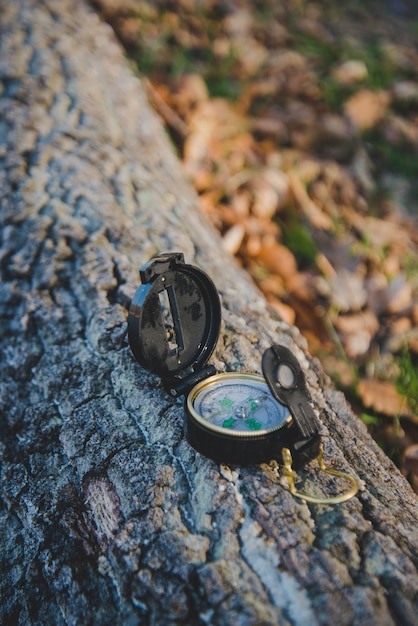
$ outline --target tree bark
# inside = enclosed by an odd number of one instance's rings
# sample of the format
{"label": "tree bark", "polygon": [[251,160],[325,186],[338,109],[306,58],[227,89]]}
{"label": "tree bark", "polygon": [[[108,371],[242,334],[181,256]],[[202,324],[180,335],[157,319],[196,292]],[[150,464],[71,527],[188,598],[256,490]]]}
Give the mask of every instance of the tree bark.
{"label": "tree bark", "polygon": [[[0,616],[8,624],[156,624],[277,625],[351,624],[366,625],[418,624],[418,501],[406,481],[370,437],[341,394],[335,390],[318,362],[310,357],[300,332],[277,319],[246,275],[222,249],[220,239],[205,219],[158,119],[148,105],[141,86],[109,29],[82,0],[0,0],[1,24],[0,54],[1,262],[1,455],[2,491],[0,519],[2,551]],[[183,404],[168,398],[158,379],[141,368],[132,357],[126,338],[127,308],[139,282],[137,269],[154,254],[172,250],[184,252],[187,261],[207,271],[221,292],[224,324],[213,360],[218,370],[260,371],[261,355],[274,342],[289,346],[303,365],[314,404],[320,418],[326,461],[354,474],[362,481],[362,490],[349,502],[333,507],[307,504],[291,496],[283,476],[278,478],[269,465],[245,468],[221,466],[195,452],[183,437]],[[301,472],[309,488],[331,493],[334,482],[317,473],[315,461]]]}

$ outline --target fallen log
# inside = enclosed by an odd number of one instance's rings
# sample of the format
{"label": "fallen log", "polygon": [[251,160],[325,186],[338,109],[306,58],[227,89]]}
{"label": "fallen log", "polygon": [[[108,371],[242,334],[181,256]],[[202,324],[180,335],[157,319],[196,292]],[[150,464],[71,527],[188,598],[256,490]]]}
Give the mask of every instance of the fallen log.
{"label": "fallen log", "polygon": [[[247,277],[223,250],[218,236],[205,219],[157,118],[147,103],[141,84],[127,63],[110,30],[84,2],[41,0],[1,1],[0,75],[1,241],[1,512],[1,621],[10,624],[310,624],[418,624],[418,502],[407,482],[373,441],[340,392],[336,391],[316,360],[312,359],[298,330],[280,321]],[[156,253],[175,250],[210,274],[221,295],[223,324],[212,362],[218,370],[260,372],[263,350],[276,343],[287,345],[301,362],[320,423],[327,463],[357,476],[362,488],[350,501],[333,507],[306,503],[291,496],[286,479],[269,464],[245,467],[220,465],[193,450],[183,435],[183,405],[168,396],[157,377],[137,365],[127,342],[127,310],[138,283],[138,268]],[[318,473],[315,461],[299,472],[309,489],[332,493],[333,481]]]}

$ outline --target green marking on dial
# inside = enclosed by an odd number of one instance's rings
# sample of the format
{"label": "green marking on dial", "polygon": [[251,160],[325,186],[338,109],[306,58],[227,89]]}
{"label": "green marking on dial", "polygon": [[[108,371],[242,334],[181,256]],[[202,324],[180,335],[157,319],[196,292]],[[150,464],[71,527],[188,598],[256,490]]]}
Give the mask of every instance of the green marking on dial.
{"label": "green marking on dial", "polygon": [[261,428],[261,423],[252,418],[245,421],[245,422],[247,425],[251,430],[260,430]]}
{"label": "green marking on dial", "polygon": [[226,408],[230,408],[233,406],[234,402],[233,400],[227,397],[225,397],[221,402],[220,400],[220,404]]}
{"label": "green marking on dial", "polygon": [[230,417],[229,419],[224,421],[223,423],[223,427],[226,428],[231,428],[234,424],[236,420],[234,418]]}
{"label": "green marking on dial", "polygon": [[253,398],[249,398],[248,401],[250,405],[250,409],[251,411],[255,411],[259,406],[259,402]]}

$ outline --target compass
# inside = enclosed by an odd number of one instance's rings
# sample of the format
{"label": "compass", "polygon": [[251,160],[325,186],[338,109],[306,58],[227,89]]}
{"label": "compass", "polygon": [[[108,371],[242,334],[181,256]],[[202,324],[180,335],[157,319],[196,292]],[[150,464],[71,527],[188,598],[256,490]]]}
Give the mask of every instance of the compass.
{"label": "compass", "polygon": [[220,432],[224,435],[225,429],[232,431],[238,436],[247,436],[252,433],[256,436],[267,434],[272,432],[283,425],[286,421],[291,421],[291,415],[286,407],[276,402],[263,378],[258,375],[230,373],[210,377],[209,381],[204,381],[198,384],[189,395],[187,399],[187,410],[202,426]]}
{"label": "compass", "polygon": [[[128,338],[133,354],[140,365],[160,377],[167,392],[173,397],[184,396],[185,418],[185,430],[188,441],[197,451],[221,463],[252,465],[276,460],[283,465],[292,492],[299,497],[316,502],[326,501],[301,494],[294,486],[294,471],[317,457],[322,464],[321,446],[317,420],[311,404],[302,369],[297,359],[286,346],[275,345],[266,350],[262,359],[263,375],[235,372],[218,373],[209,361],[217,343],[221,322],[221,306],[218,293],[210,277],[199,268],[186,264],[182,253],[168,253],[154,257],[140,269],[141,284],[133,297],[128,316]],[[336,497],[341,501],[353,495],[358,489],[357,481],[349,475],[327,469],[321,464],[321,470],[340,476],[352,482],[351,491]]]}
{"label": "compass", "polygon": [[190,443],[203,454],[221,462],[226,462],[244,465],[261,463],[277,456],[278,441],[286,439],[282,433],[287,432],[292,428],[293,420],[288,408],[275,400],[264,378],[260,374],[232,373],[214,374],[197,384],[187,396],[185,403],[187,437]]}

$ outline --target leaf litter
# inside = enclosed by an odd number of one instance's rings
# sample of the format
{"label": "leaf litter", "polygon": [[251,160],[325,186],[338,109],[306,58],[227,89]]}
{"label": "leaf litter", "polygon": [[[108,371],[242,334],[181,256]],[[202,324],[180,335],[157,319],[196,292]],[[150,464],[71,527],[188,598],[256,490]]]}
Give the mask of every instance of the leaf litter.
{"label": "leaf litter", "polygon": [[413,4],[349,0],[340,6],[326,0],[310,1],[204,0],[94,0],[94,6],[112,26],[141,73],[150,99],[167,126],[187,173],[199,194],[201,207],[221,233],[224,246],[251,275],[273,308],[289,323],[297,325],[337,386],[343,389],[378,442],[397,463],[418,493],[418,42],[418,12]]}

